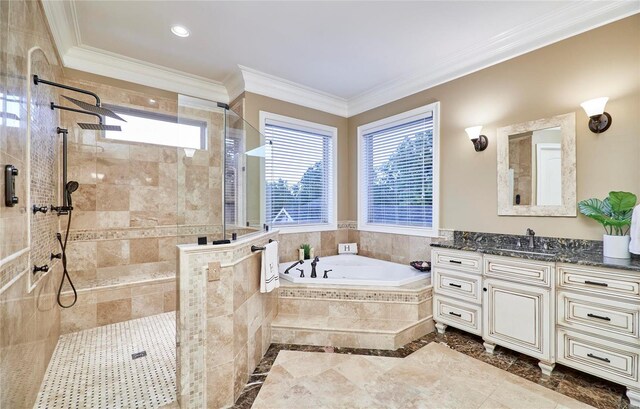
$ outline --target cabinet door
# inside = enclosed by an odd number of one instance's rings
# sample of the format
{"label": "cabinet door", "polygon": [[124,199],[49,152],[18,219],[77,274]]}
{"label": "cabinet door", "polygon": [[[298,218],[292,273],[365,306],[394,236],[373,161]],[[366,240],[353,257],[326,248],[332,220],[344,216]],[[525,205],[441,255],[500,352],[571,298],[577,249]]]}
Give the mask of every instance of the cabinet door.
{"label": "cabinet door", "polygon": [[483,296],[483,337],[487,342],[494,343],[539,359],[551,362],[554,349],[550,331],[552,325],[551,316],[550,293],[549,289],[517,284],[494,279],[487,279],[484,281]]}

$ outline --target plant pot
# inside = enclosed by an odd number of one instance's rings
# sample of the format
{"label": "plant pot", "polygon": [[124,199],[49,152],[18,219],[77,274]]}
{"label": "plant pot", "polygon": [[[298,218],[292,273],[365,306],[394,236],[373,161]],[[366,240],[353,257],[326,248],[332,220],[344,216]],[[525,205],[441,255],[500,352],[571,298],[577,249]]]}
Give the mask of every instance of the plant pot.
{"label": "plant pot", "polygon": [[626,259],[630,258],[629,246],[630,240],[630,236],[626,235],[625,236],[603,235],[603,253],[604,257]]}

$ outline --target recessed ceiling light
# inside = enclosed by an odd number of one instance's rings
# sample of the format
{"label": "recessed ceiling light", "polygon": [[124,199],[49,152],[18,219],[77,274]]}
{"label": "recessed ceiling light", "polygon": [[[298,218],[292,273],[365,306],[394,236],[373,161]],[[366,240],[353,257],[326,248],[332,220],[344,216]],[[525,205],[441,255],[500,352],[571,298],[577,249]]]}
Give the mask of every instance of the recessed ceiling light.
{"label": "recessed ceiling light", "polygon": [[171,27],[171,29],[172,33],[180,37],[188,37],[190,34],[189,30],[182,26],[176,25],[175,25]]}

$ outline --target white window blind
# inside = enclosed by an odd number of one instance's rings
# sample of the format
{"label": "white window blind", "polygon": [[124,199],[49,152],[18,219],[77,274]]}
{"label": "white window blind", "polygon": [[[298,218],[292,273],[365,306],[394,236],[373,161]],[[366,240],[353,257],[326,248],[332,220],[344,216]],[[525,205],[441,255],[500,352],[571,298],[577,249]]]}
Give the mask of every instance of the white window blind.
{"label": "white window blind", "polygon": [[241,209],[238,207],[242,205],[240,189],[244,170],[242,162],[243,147],[242,140],[240,136],[228,134],[225,139],[225,160],[224,164],[225,168],[224,198],[225,204],[225,224],[233,226],[239,226],[241,222],[239,216]]}
{"label": "white window blind", "polygon": [[362,133],[363,142],[362,165],[364,172],[366,223],[370,224],[428,228],[434,227],[434,125],[433,112],[430,111],[418,117],[413,117],[403,121],[377,127]]}
{"label": "white window blind", "polygon": [[333,182],[333,133],[321,127],[317,128],[266,118],[264,124],[264,133],[267,145],[265,166],[266,186],[266,220],[270,225],[280,227],[327,224],[332,222]]}

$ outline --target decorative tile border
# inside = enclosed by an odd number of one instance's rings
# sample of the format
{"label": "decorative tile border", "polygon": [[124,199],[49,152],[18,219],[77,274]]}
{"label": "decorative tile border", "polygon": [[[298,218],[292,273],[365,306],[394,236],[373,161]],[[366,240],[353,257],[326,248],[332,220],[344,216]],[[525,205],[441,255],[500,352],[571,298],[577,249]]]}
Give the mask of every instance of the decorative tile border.
{"label": "decorative tile border", "polygon": [[105,240],[128,239],[159,237],[185,236],[198,235],[213,235],[222,233],[222,226],[201,225],[181,226],[164,226],[117,229],[93,230],[71,230],[69,236],[69,241],[86,241]]}
{"label": "decorative tile border", "polygon": [[431,287],[427,287],[423,290],[415,291],[381,291],[341,289],[316,289],[285,287],[281,287],[279,296],[283,298],[300,298],[330,300],[344,300],[355,301],[378,302],[420,303],[431,298]]}
{"label": "decorative tile border", "polygon": [[29,250],[23,250],[23,253],[11,260],[0,266],[0,293],[4,292],[9,286],[18,276],[25,271],[30,269],[29,262]]}

